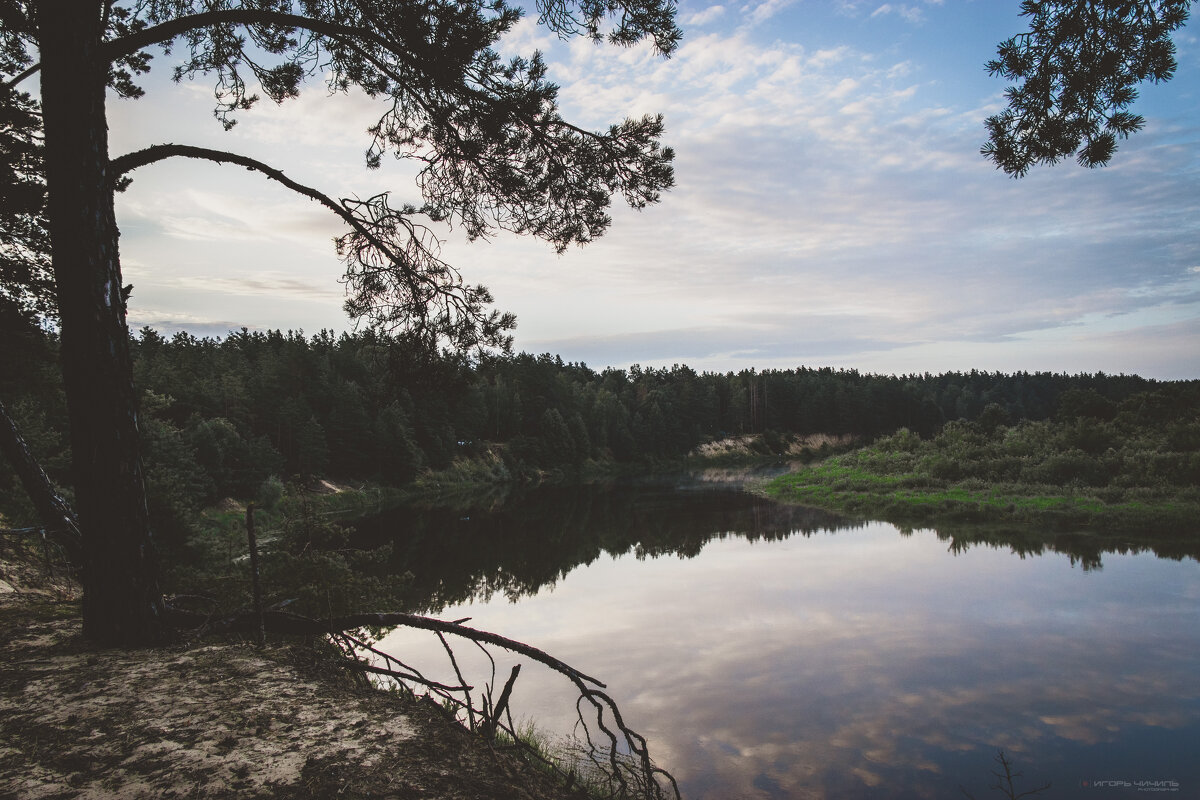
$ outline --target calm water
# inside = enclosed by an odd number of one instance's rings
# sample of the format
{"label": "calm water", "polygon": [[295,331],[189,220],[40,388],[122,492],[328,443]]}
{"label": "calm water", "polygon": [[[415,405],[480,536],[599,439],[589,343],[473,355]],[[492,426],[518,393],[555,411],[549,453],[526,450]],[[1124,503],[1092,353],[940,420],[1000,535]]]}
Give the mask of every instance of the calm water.
{"label": "calm water", "polygon": [[[1113,798],[1148,794],[1138,781],[1158,781],[1156,793],[1200,798],[1200,566],[1191,556],[1176,560],[1145,552],[1105,553],[1079,535],[1012,547],[988,545],[978,532],[901,531],[888,524],[847,525],[823,514],[778,506],[714,483],[694,483],[546,490],[455,510],[402,511],[359,525],[365,535],[395,540],[399,567],[414,572],[413,607],[446,619],[473,618],[470,624],[535,645],[607,683],[630,726],[647,736],[655,758],[679,779],[685,798],[963,798],[962,787],[978,798],[1002,796],[990,788],[996,751],[1003,748],[1023,773],[1018,790],[1052,782],[1047,798]],[[571,730],[574,694],[562,679],[525,664],[514,697],[516,712],[551,730]],[[382,646],[446,681],[454,678],[439,644],[406,631],[386,637]],[[467,678],[482,686],[486,671]]]}

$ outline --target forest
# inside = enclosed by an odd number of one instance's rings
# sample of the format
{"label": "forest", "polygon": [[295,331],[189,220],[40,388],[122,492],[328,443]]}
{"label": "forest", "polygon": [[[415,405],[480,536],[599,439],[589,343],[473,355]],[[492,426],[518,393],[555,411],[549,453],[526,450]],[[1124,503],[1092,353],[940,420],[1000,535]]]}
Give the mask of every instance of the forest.
{"label": "forest", "polygon": [[[1128,375],[960,372],[893,376],[830,368],[701,373],[684,366],[595,370],[548,354],[493,355],[475,359],[430,355],[401,340],[376,333],[237,331],[223,338],[198,338],[183,332],[168,338],[147,328],[131,339],[151,512],[160,535],[183,534],[193,513],[226,497],[253,500],[267,483],[330,479],[395,486],[463,464],[475,464],[475,478],[519,481],[566,475],[600,465],[645,468],[684,458],[702,443],[755,433],[765,455],[799,434],[847,435],[864,444],[901,430],[928,440],[956,421],[988,426],[1067,419],[1112,420],[1119,414],[1195,436],[1195,409],[1200,407],[1200,381],[1161,382]],[[33,325],[9,332],[0,379],[0,396],[49,475],[58,485],[69,489],[67,424],[54,335]],[[36,524],[34,512],[10,466],[0,463],[0,511],[9,526]],[[1102,470],[1095,447],[1075,447]]]}

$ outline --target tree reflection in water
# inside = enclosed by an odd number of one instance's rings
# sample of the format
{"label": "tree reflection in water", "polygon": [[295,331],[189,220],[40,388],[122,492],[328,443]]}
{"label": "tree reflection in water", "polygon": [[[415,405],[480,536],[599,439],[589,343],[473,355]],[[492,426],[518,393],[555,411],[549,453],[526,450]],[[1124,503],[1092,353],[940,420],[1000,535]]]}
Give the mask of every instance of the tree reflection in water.
{"label": "tree reflection in water", "polygon": [[[411,609],[452,618],[472,615],[475,624],[539,646],[609,682],[625,714],[647,736],[658,761],[680,778],[687,800],[732,797],[962,797],[959,786],[983,786],[999,747],[1015,758],[1034,786],[1053,780],[1055,797],[1081,797],[1083,780],[1162,778],[1200,787],[1200,768],[1190,765],[1191,744],[1200,736],[1200,577],[1193,543],[1104,540],[1082,532],[1009,531],[961,526],[904,533],[889,525],[848,521],[693,480],[680,485],[638,484],[538,489],[481,505],[401,511],[359,525],[364,538],[394,539],[397,568],[413,572]],[[522,671],[526,686],[515,707],[554,727],[556,701]]]}
{"label": "tree reflection in water", "polygon": [[[401,507],[354,522],[359,537],[373,545],[391,541],[394,547],[393,569],[414,575],[406,610],[433,614],[448,606],[499,595],[513,601],[553,586],[576,567],[592,563],[603,554],[614,556],[632,553],[638,558],[695,557],[710,542],[736,536],[750,542],[773,541],[830,532],[861,529],[868,523],[818,509],[780,504],[736,488],[736,481],[706,482],[695,476],[676,476],[669,479],[602,483],[512,491],[506,487],[486,496],[472,495],[452,504]],[[1200,558],[1200,537],[1130,541],[1127,536],[1102,536],[1081,532],[1044,531],[1030,527],[987,526],[956,523],[937,527],[936,534],[957,555],[979,545],[1009,551],[1022,557],[1062,552],[1085,570],[1102,569],[1104,553],[1129,554],[1147,552],[1169,559]]]}

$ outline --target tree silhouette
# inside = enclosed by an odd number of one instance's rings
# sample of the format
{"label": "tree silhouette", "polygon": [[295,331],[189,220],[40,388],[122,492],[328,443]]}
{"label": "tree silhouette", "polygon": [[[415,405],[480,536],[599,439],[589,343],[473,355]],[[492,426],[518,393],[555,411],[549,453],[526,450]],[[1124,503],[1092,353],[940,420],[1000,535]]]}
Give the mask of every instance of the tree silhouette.
{"label": "tree silhouette", "polygon": [[1126,110],[1138,96],[1137,84],[1150,80],[1156,83],[1170,80],[1176,68],[1175,47],[1170,35],[1187,21],[1192,0],[1024,0],[1021,14],[1030,18],[1030,30],[1000,43],[997,57],[985,65],[990,74],[1020,82],[1006,91],[1008,108],[986,120],[989,139],[980,152],[1008,174],[1019,178],[1037,164],[1051,165],[1072,154],[1083,167],[1106,166],[1117,149],[1117,138],[1126,138],[1143,127],[1145,119]]}
{"label": "tree silhouette", "polygon": [[[611,222],[607,210],[615,194],[637,209],[654,202],[673,182],[672,151],[661,146],[662,117],[632,118],[596,133],[564,121],[541,55],[503,60],[492,47],[522,16],[504,0],[149,0],[5,0],[0,3],[0,66],[5,71],[5,110],[15,108],[16,85],[36,74],[40,80],[47,223],[61,330],[63,370],[70,416],[76,507],[84,540],[84,634],[104,644],[141,644],[155,639],[162,621],[143,481],[113,194],[124,185],[130,171],[170,158],[186,157],[245,166],[323,204],[350,226],[336,247],[345,265],[350,313],[434,347],[503,346],[514,319],[489,308],[490,295],[440,259],[430,223],[457,223],[473,238],[501,229],[541,237],[561,250],[601,235]],[[138,76],[149,70],[152,47],[180,51],[174,78],[215,75],[218,117],[228,127],[258,100],[252,84],[277,103],[296,96],[307,77],[323,74],[331,91],[360,90],[381,103],[382,115],[369,132],[368,164],[375,167],[387,153],[419,162],[420,204],[393,204],[387,196],[337,200],[288,179],[278,168],[236,154],[168,143],[109,160],[106,93],[139,98]],[[538,0],[541,20],[560,36],[581,35],[626,46],[647,39],[665,56],[680,38],[669,0]]]}
{"label": "tree silhouette", "polygon": [[[48,235],[44,218],[45,187],[42,175],[42,141],[40,106],[31,95],[6,87],[0,97],[0,324],[7,333],[19,320],[53,317],[55,308],[53,276],[51,270]],[[0,71],[4,69],[5,57],[0,53]]]}

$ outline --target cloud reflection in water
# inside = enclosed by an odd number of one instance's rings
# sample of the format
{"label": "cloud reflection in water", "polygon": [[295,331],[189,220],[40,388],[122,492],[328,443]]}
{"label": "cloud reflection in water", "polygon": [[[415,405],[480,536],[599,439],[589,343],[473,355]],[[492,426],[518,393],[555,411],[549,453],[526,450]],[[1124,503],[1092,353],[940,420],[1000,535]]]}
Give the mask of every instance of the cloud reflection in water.
{"label": "cloud reflection in water", "polygon": [[[473,617],[470,624],[534,644],[608,683],[627,720],[650,739],[653,754],[682,781],[686,798],[961,797],[960,784],[985,795],[996,748],[1012,753],[1031,782],[1054,780],[1057,796],[1070,796],[1101,748],[1125,748],[1149,730],[1179,731],[1154,763],[1105,763],[1113,769],[1174,770],[1170,778],[1200,785],[1198,768],[1185,765],[1187,731],[1200,729],[1200,605],[1196,602],[1200,573],[1194,561],[1172,562],[1149,555],[1105,555],[1104,570],[1085,572],[1059,553],[1029,558],[982,546],[954,554],[930,531],[902,537],[891,525],[873,524],[861,529],[753,543],[737,537],[709,540],[695,558],[602,556],[530,598],[461,604],[438,613],[443,618]],[[528,679],[523,671],[515,707],[543,724],[570,730],[572,696]],[[409,636],[397,635],[385,643],[416,658]]]}

